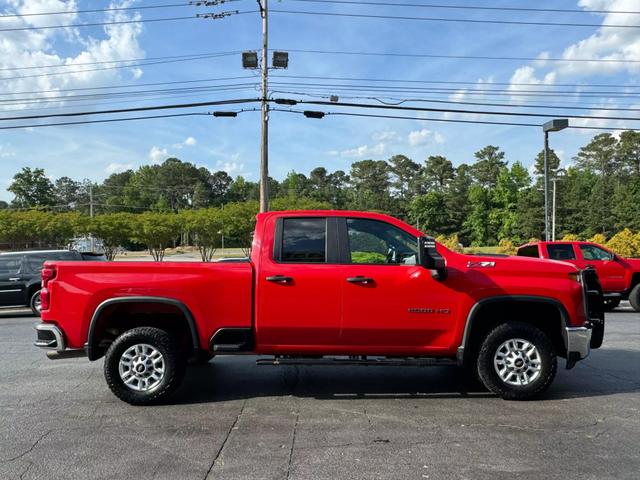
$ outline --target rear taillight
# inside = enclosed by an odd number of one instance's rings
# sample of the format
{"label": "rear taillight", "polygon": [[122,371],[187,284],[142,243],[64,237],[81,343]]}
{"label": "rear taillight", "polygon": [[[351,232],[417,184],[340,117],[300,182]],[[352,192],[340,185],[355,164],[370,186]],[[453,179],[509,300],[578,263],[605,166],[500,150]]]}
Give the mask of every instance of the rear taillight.
{"label": "rear taillight", "polygon": [[43,288],[40,292],[40,302],[41,310],[48,310],[50,305],[50,293],[48,289],[47,288]]}
{"label": "rear taillight", "polygon": [[48,284],[49,281],[55,278],[56,274],[56,270],[54,266],[45,266],[41,272],[42,286],[43,289],[47,288]]}

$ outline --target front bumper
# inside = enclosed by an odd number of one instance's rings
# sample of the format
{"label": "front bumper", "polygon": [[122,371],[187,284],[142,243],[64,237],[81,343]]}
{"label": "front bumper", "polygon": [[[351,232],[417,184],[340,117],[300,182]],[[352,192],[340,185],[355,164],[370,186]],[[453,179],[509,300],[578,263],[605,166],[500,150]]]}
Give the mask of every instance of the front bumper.
{"label": "front bumper", "polygon": [[572,368],[576,362],[584,359],[589,355],[591,347],[592,329],[587,327],[566,327],[565,329],[567,352],[567,369]]}
{"label": "front bumper", "polygon": [[63,332],[55,325],[47,323],[39,323],[34,326],[37,336],[34,346],[48,350],[46,354],[49,359],[58,359],[79,357],[87,355],[83,349],[69,349],[68,350]]}

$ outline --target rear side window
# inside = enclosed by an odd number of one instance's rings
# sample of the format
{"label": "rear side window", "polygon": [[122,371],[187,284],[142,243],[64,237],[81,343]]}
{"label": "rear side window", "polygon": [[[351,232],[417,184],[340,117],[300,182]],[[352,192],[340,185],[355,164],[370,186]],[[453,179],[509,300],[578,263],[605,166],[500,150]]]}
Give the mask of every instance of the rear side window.
{"label": "rear side window", "polygon": [[44,256],[27,255],[25,258],[25,273],[30,274],[37,274],[42,270],[44,262],[51,259]]}
{"label": "rear side window", "polygon": [[327,225],[326,218],[285,218],[283,221],[283,227],[281,257],[281,262],[292,263],[326,263],[326,253]]}
{"label": "rear side window", "polygon": [[0,276],[11,276],[20,273],[21,264],[22,256],[0,256]]}
{"label": "rear side window", "polygon": [[569,244],[548,244],[547,247],[548,254],[550,259],[559,260],[575,260],[576,258],[574,250],[573,245]]}
{"label": "rear side window", "polygon": [[539,250],[538,245],[528,245],[530,246],[525,246],[517,250],[517,256],[521,256],[537,258],[539,257]]}

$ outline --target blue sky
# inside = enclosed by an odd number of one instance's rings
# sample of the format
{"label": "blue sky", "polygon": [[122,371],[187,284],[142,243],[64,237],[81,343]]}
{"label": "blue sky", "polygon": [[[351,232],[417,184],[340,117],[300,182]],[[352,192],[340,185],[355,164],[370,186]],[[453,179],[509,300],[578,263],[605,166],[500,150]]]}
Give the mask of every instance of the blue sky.
{"label": "blue sky", "polygon": [[[270,18],[270,47],[283,50],[315,50],[540,58],[534,61],[417,58],[290,53],[289,70],[273,72],[272,82],[303,82],[372,84],[364,81],[343,82],[276,77],[281,75],[388,79],[479,82],[466,88],[524,89],[541,88],[574,89],[553,84],[636,84],[640,56],[640,29],[628,28],[568,27],[387,20],[273,13]],[[26,70],[26,66],[59,65],[258,49],[260,45],[260,18],[256,12],[217,20],[192,20],[35,31],[6,32],[0,37],[1,99],[37,98],[38,94],[16,94],[22,92],[232,77],[250,77],[216,83],[259,83],[255,73],[241,69],[240,55],[63,75],[32,77],[53,71],[52,67]],[[63,175],[100,181],[111,173],[173,157],[256,181],[259,161],[259,113],[250,111],[233,119],[204,116],[91,125],[9,130],[0,132],[0,199],[10,200],[12,195],[4,190],[21,167],[42,167],[52,179]],[[351,162],[367,158],[384,159],[402,153],[421,163],[428,155],[444,154],[456,164],[473,162],[473,153],[488,144],[500,145],[510,162],[519,161],[529,167],[542,144],[541,130],[534,128],[330,116],[317,121],[288,113],[272,112],[270,126],[270,175],[282,180],[290,170],[306,173],[317,166],[348,171]],[[640,24],[640,15],[581,13],[534,13],[340,5],[270,0],[271,9],[431,17],[591,23]],[[241,0],[210,8],[181,7],[119,12],[0,19],[0,28],[73,24],[139,17],[143,19],[186,16],[209,11],[256,10],[255,0]],[[197,93],[177,98],[128,98],[119,100],[65,101],[56,103],[0,105],[2,116],[216,100],[259,96],[251,87],[243,91]],[[79,0],[0,0],[2,14],[82,10],[118,6],[150,6],[176,2],[157,0],[118,0],[111,3]],[[481,5],[623,10],[639,10],[632,0],[565,0],[526,2],[487,0]],[[440,100],[522,102],[523,96],[487,97],[465,91],[463,85],[440,85],[461,90],[446,93],[384,94],[396,98],[420,97]],[[566,163],[596,131],[571,130],[552,135],[552,144]],[[614,103],[632,105],[633,99],[588,98],[581,96],[527,101],[595,106],[591,113],[604,111]],[[408,114],[413,116],[543,123],[544,118],[481,117],[446,114]],[[549,62],[543,58],[591,58],[627,60],[615,63]],[[600,122],[575,120],[573,124],[628,126],[634,122]],[[273,86],[272,90],[309,92],[309,86]],[[548,87],[489,85],[495,83],[543,83]],[[478,5],[468,0],[452,2],[440,0],[439,4]],[[338,93],[343,100],[369,93]],[[274,92],[272,96],[302,97]],[[332,94],[332,87],[323,87],[323,93]],[[401,114],[376,110],[370,113]],[[563,112],[560,107],[547,112]],[[76,70],[93,68],[76,66]]]}

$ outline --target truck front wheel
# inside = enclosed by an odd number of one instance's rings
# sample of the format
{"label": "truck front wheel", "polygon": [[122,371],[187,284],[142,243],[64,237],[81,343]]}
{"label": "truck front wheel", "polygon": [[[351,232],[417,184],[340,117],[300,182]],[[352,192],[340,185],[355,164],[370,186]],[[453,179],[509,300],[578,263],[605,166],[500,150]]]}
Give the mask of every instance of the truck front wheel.
{"label": "truck front wheel", "polygon": [[529,324],[521,322],[503,323],[490,331],[483,341],[477,360],[478,373],[485,386],[491,391],[507,400],[525,400],[542,393],[550,386],[556,374],[557,368],[557,358],[552,344],[548,337],[539,329]]}
{"label": "truck front wheel", "polygon": [[108,386],[117,397],[126,402],[133,405],[143,405],[157,403],[166,397],[179,386],[184,375],[185,367],[185,360],[179,349],[168,333],[160,329],[149,327],[139,327],[127,331],[118,337],[110,346],[105,356],[104,373]]}
{"label": "truck front wheel", "polygon": [[632,307],[636,312],[640,312],[640,283],[638,283],[631,291],[629,295],[629,301]]}

